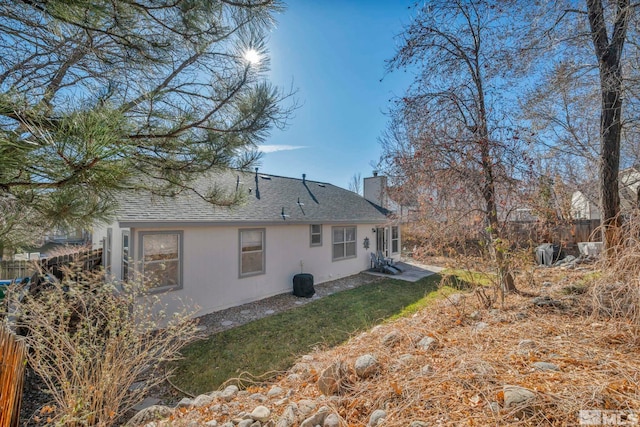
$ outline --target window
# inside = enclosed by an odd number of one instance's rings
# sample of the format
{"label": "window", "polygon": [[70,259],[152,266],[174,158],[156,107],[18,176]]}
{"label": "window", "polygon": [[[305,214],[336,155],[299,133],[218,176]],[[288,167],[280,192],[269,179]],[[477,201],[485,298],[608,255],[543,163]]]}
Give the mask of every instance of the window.
{"label": "window", "polygon": [[111,274],[112,256],[112,228],[107,228],[107,232],[105,246],[105,270],[108,275]]}
{"label": "window", "polygon": [[395,253],[394,254],[399,252],[399,227],[397,226],[392,226],[391,229],[391,239],[392,253]]}
{"label": "window", "polygon": [[310,225],[310,246],[322,246],[322,225],[320,224],[314,224]]}
{"label": "window", "polygon": [[338,260],[356,257],[356,227],[333,227],[333,260]]}
{"label": "window", "polygon": [[142,265],[142,273],[144,283],[151,288],[157,289],[176,288],[181,287],[182,265],[182,232],[170,231],[172,232],[140,232],[140,257]]}
{"label": "window", "polygon": [[126,281],[129,279],[129,231],[122,231],[122,255],[121,280]]}
{"label": "window", "polygon": [[246,230],[240,230],[240,276],[243,277],[265,273],[265,229],[248,229]]}

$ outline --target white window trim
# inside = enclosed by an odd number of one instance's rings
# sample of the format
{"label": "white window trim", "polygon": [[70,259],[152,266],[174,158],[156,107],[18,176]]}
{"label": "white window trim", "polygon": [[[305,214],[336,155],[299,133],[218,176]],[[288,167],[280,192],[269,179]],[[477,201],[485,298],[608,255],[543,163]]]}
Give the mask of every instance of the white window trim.
{"label": "white window trim", "polygon": [[[331,236],[332,242],[331,253],[332,257],[332,261],[339,261],[348,259],[357,258],[357,226],[333,226]],[[344,251],[345,257],[335,258],[334,255],[334,246],[337,244],[342,244],[344,247]],[[343,235],[345,239],[343,242],[338,243],[334,242],[334,233],[337,228],[343,229]],[[346,256],[346,247],[347,243],[355,243],[355,254],[350,256]],[[354,241],[346,241],[346,228],[354,228]]]}
{"label": "white window trim", "polygon": [[183,265],[184,261],[183,258],[184,254],[183,247],[183,231],[173,230],[162,231],[142,231],[138,232],[139,247],[138,250],[138,258],[140,262],[139,270],[141,274],[141,278],[144,283],[144,236],[151,235],[155,235],[174,234],[178,235],[178,285],[168,286],[149,287],[148,292],[152,293],[159,292],[163,292],[171,290],[183,289]]}
{"label": "white window trim", "polygon": [[[122,230],[121,237],[122,256],[121,263],[121,274],[120,279],[126,282],[130,278],[132,273],[131,266],[132,251],[131,242],[131,236],[129,230]],[[127,257],[124,256],[124,249],[125,235],[127,242]],[[124,273],[126,269],[126,274]]]}
{"label": "white window trim", "polygon": [[[398,226],[391,226],[390,234],[391,239],[390,240],[391,252],[392,254],[396,254],[400,253],[401,249],[400,248],[400,227]],[[397,238],[393,239],[393,233],[394,227],[397,231]],[[394,241],[397,241],[396,245],[397,251],[394,252],[393,249],[394,245]]]}
{"label": "white window trim", "polygon": [[[238,264],[238,270],[239,278],[244,278],[253,276],[262,275],[266,273],[266,228],[251,228],[249,229],[240,229],[238,235],[238,253],[239,257]],[[261,251],[248,251],[245,253],[253,253],[262,252],[262,270],[246,273],[242,273],[242,257],[243,253],[242,248],[242,232],[250,232],[252,231],[260,231],[262,234],[262,247]]]}
{"label": "white window trim", "polygon": [[[321,247],[323,244],[323,228],[322,224],[312,224],[309,226],[310,234],[310,247]],[[313,243],[313,236],[315,235],[319,235],[320,237],[320,242],[318,243]],[[319,226],[320,228],[320,232],[318,233],[313,233],[313,227],[315,226]]]}

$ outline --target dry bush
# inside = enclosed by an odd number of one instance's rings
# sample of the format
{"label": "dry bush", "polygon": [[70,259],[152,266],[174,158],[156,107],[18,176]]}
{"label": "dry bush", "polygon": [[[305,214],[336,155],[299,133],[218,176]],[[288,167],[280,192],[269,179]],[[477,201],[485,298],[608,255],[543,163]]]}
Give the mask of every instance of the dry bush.
{"label": "dry bush", "polygon": [[194,339],[197,331],[188,310],[172,314],[164,312],[161,298],[147,293],[145,288],[135,282],[119,285],[104,282],[103,273],[81,274],[76,281],[66,280],[60,283],[51,283],[36,294],[28,294],[21,299],[14,298],[11,307],[17,327],[25,332],[25,339],[29,347],[28,363],[44,382],[53,404],[43,409],[49,416],[48,423],[69,426],[108,426],[114,424],[118,417],[141,400],[150,388],[164,380],[166,373],[162,374],[158,364],[177,358],[179,349]]}
{"label": "dry bush", "polygon": [[640,327],[640,216],[631,216],[625,224],[624,235],[621,246],[610,252],[609,256],[601,261],[599,266],[601,273],[593,282],[589,290],[592,308],[594,315],[616,318],[622,318],[635,325]]}

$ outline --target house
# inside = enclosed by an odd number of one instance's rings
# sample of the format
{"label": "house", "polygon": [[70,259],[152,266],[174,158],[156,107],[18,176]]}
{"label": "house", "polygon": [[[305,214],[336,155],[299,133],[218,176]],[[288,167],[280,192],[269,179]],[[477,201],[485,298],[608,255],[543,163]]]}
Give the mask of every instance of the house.
{"label": "house", "polygon": [[[638,166],[633,166],[620,171],[618,176],[619,182],[620,208],[622,213],[624,214],[640,207],[640,170]],[[577,191],[572,194],[572,211],[574,219],[586,219],[601,220],[601,215],[599,201],[598,183],[594,181],[582,191]]]}
{"label": "house", "polygon": [[212,175],[196,184],[201,186],[214,183],[218,189],[240,194],[241,203],[230,206],[214,206],[192,192],[183,192],[173,197],[162,197],[140,192],[123,194],[113,223],[93,229],[93,245],[104,248],[104,263],[109,274],[116,280],[127,279],[140,272],[147,285],[158,291],[167,291],[168,299],[196,303],[200,308],[201,315],[282,293],[291,292],[293,275],[303,272],[312,274],[316,284],[358,273],[370,267],[370,253],[380,250],[387,256],[397,259],[400,255],[400,229],[387,217],[388,211],[355,193],[330,184],[308,180],[261,174],[229,171]]}

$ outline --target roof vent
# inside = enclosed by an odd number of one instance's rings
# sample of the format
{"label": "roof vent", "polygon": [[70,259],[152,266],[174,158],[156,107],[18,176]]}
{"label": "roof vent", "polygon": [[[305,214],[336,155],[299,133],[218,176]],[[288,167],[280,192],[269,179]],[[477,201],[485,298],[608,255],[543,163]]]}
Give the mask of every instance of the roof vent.
{"label": "roof vent", "polygon": [[322,183],[318,183],[319,188],[320,187],[324,187],[322,188],[326,187],[326,185]]}
{"label": "roof vent", "polygon": [[302,176],[302,180],[304,184],[306,181],[306,174],[303,173]]}
{"label": "roof vent", "polygon": [[267,180],[271,180],[271,177],[266,175],[260,175],[261,178]]}

